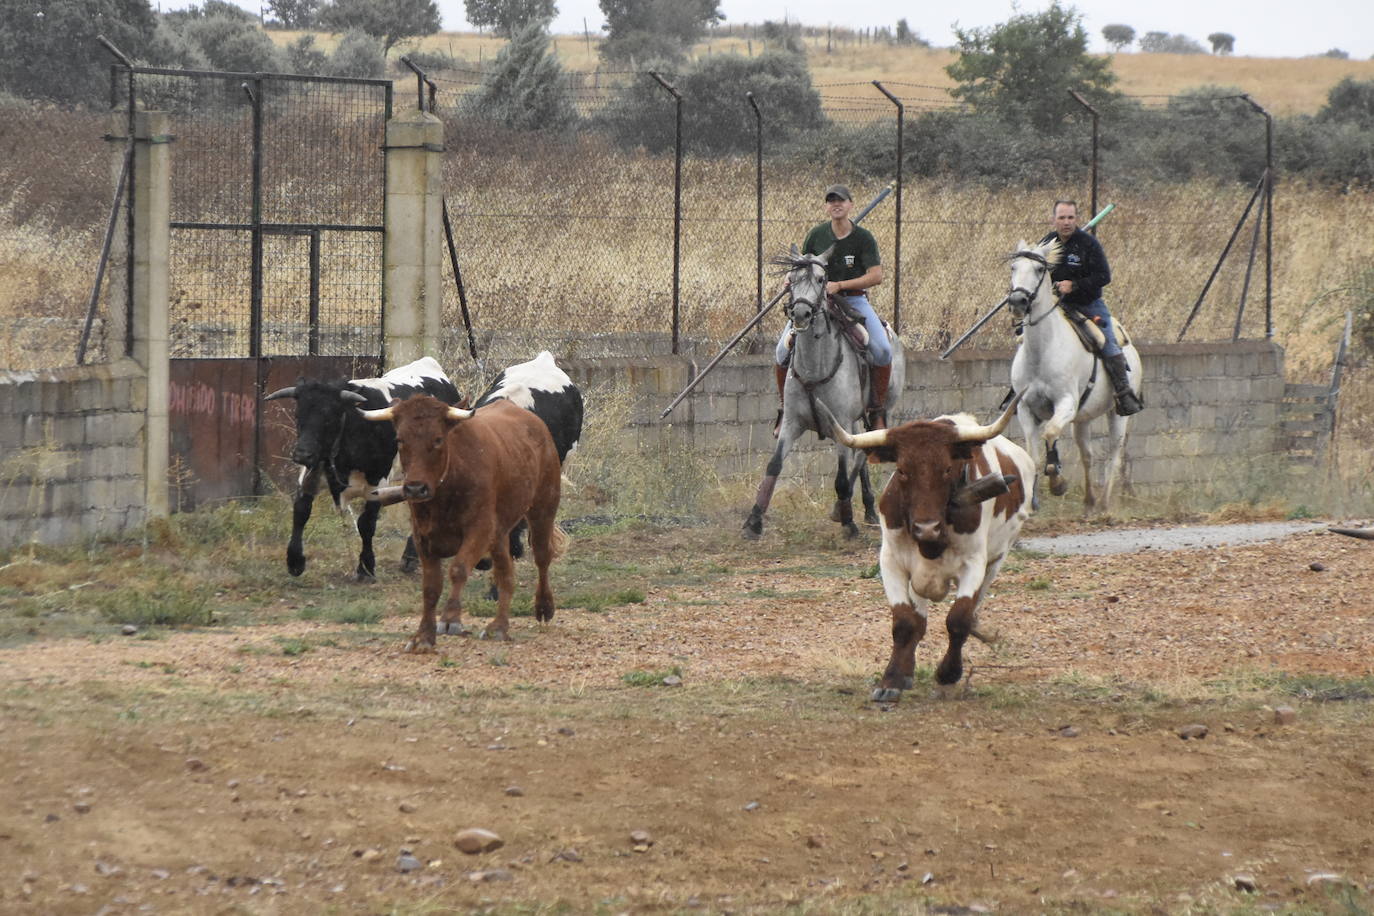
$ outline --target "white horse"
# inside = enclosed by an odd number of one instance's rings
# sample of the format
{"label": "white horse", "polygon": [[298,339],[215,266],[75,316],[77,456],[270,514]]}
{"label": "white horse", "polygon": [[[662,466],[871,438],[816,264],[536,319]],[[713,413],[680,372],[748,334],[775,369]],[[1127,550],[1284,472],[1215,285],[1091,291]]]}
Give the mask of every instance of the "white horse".
{"label": "white horse", "polygon": [[[1018,417],[1033,464],[1047,475],[1051,493],[1062,496],[1069,486],[1062,475],[1056,440],[1071,422],[1083,467],[1085,511],[1107,512],[1123,464],[1128,418],[1116,414],[1113,386],[1098,356],[1085,348],[1054,292],[1050,274],[1062,256],[1060,242],[1056,239],[1038,247],[1029,247],[1023,240],[1011,257],[1011,289],[1006,303],[1024,325],[1024,336],[1011,365],[1011,386],[1021,396]],[[1090,422],[1108,414],[1110,454],[1101,474],[1100,498],[1094,493]],[[1141,359],[1133,344],[1122,343],[1134,392],[1140,393]],[[1032,504],[1039,506],[1038,480]],[[1125,336],[1118,327],[1115,331],[1119,341]]]}

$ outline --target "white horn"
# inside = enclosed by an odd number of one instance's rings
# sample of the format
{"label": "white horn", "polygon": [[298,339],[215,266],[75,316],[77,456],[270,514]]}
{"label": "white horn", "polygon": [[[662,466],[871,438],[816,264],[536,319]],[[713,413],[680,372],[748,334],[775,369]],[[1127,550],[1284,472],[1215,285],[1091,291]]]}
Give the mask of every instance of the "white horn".
{"label": "white horn", "polygon": [[359,409],[358,412],[362,417],[370,421],[389,421],[393,419],[393,407],[370,410],[365,410]]}
{"label": "white horn", "polygon": [[1015,413],[1023,394],[1018,393],[998,420],[989,426],[959,427],[956,441],[966,442],[971,441],[985,441],[999,435],[1006,427]]}
{"label": "white horn", "polygon": [[461,408],[453,407],[449,407],[447,413],[448,418],[455,421],[468,419],[474,414],[475,410],[465,410]]}
{"label": "white horn", "polygon": [[888,443],[887,429],[876,430],[855,435],[850,433],[841,426],[824,402],[817,399],[817,404],[829,422],[832,436],[839,442],[848,447],[858,449],[864,449],[882,446]]}

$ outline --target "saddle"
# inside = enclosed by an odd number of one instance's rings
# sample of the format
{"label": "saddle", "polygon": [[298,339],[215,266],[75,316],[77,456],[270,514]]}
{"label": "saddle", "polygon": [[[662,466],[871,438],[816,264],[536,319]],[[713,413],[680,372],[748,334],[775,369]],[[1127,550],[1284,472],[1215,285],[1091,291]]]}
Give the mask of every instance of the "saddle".
{"label": "saddle", "polygon": [[[1102,348],[1105,344],[1105,337],[1100,327],[1096,322],[1072,307],[1065,307],[1061,310],[1069,320],[1084,348],[1093,355],[1100,355]],[[1130,344],[1130,336],[1119,320],[1112,318],[1118,345],[1124,348]]]}

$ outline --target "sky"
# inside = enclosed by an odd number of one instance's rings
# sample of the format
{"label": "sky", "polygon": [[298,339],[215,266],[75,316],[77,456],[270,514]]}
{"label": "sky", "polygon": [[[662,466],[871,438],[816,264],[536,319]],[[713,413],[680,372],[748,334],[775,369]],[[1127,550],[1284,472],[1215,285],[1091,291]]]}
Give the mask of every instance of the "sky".
{"label": "sky", "polygon": [[[1115,23],[1130,25],[1139,37],[1152,30],[1186,35],[1208,48],[1207,34],[1220,31],[1235,36],[1235,55],[1259,57],[1301,57],[1322,54],[1335,47],[1345,51],[1354,59],[1367,60],[1374,56],[1374,2],[1370,0],[1317,0],[1258,3],[1246,0],[1069,0],[1065,4],[1080,13],[1094,53],[1110,50],[1100,34],[1103,26]],[[904,17],[912,30],[939,48],[954,45],[953,23],[967,29],[994,26],[1019,12],[1037,12],[1047,8],[1051,0],[959,0],[958,4],[902,2],[889,0],[719,0],[727,22],[799,21],[806,25],[863,28],[894,25]],[[584,24],[595,33],[604,20],[596,0],[555,0],[559,12],[552,27],[555,33],[581,33]],[[437,0],[446,30],[468,32],[463,0]],[[260,0],[232,0],[257,14]],[[185,7],[185,0],[161,0],[162,9]]]}

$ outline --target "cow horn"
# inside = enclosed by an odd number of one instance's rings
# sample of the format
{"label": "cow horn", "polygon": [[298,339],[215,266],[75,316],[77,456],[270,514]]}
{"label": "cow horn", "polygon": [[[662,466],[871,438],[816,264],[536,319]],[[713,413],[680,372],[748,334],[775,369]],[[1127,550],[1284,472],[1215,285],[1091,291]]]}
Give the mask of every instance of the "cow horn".
{"label": "cow horn", "polygon": [[1328,527],[1332,532],[1361,539],[1374,540],[1374,529],[1364,528],[1352,528]]}
{"label": "cow horn", "polygon": [[351,401],[357,403],[366,403],[367,399],[366,397],[356,392],[345,389],[340,392],[341,399],[345,401]]}
{"label": "cow horn", "polygon": [[452,420],[456,421],[468,419],[474,414],[475,410],[466,410],[452,406],[448,408],[447,417]]}
{"label": "cow horn", "polygon": [[296,398],[296,386],[291,386],[286,388],[280,389],[272,393],[265,396],[263,400],[268,401],[284,398]]}
{"label": "cow horn", "polygon": [[365,410],[359,409],[358,412],[362,417],[370,421],[389,421],[393,419],[394,408],[390,407],[371,410]]}
{"label": "cow horn", "polygon": [[888,444],[887,429],[876,430],[855,435],[850,433],[842,427],[824,402],[818,399],[816,403],[823,412],[829,423],[833,437],[842,444],[850,448],[861,449],[879,447]]}
{"label": "cow horn", "polygon": [[1023,394],[1018,393],[997,421],[988,426],[959,427],[956,441],[962,442],[985,441],[999,435],[1006,427],[1015,413]]}

